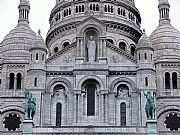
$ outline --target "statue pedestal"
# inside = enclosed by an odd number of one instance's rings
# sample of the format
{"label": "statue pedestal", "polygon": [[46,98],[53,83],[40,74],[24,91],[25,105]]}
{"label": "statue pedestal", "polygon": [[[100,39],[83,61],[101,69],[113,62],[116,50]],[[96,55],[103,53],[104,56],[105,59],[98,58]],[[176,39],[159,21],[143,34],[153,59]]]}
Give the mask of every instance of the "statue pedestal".
{"label": "statue pedestal", "polygon": [[32,129],[34,125],[33,122],[33,120],[26,120],[26,118],[23,122],[23,131],[22,135],[32,135],[32,131],[33,133]]}
{"label": "statue pedestal", "polygon": [[157,128],[157,121],[155,120],[147,120],[146,127],[147,125],[148,131],[148,135],[158,135]]}

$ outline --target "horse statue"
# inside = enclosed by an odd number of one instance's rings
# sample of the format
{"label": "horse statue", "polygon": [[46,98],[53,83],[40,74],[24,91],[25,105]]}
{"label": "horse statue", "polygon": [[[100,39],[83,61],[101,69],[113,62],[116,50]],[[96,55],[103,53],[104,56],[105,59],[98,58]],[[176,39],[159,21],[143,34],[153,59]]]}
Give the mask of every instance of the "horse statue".
{"label": "horse statue", "polygon": [[145,109],[147,117],[148,120],[153,119],[155,119],[155,106],[154,99],[154,95],[152,96],[150,91],[148,91],[146,95],[144,92],[144,94],[146,97],[146,104]]}
{"label": "horse statue", "polygon": [[25,115],[26,119],[33,120],[35,114],[36,106],[36,97],[35,99],[32,95],[32,93],[28,92],[25,94],[26,101],[25,108]]}

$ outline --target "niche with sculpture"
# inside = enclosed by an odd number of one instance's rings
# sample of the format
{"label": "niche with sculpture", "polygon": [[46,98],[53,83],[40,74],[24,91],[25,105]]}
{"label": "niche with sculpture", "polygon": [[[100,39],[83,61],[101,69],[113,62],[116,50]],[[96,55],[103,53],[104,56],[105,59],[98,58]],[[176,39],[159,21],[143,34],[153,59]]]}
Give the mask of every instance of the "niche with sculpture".
{"label": "niche with sculpture", "polygon": [[85,51],[86,61],[89,62],[93,62],[97,61],[97,57],[98,41],[98,34],[97,30],[93,28],[90,28],[86,31],[85,36]]}

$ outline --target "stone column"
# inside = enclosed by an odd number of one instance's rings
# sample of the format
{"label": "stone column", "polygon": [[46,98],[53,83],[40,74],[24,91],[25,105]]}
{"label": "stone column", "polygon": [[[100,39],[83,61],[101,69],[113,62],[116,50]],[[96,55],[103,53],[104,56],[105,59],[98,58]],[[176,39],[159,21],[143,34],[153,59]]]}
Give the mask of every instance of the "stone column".
{"label": "stone column", "polygon": [[74,94],[74,106],[73,104],[74,108],[74,123],[77,123],[77,101],[76,94]]}
{"label": "stone column", "polygon": [[80,96],[80,102],[79,100],[80,104],[79,110],[80,118],[79,122],[82,123],[83,122],[84,114],[85,110],[84,112],[84,101],[85,103],[84,99],[85,93],[82,93]]}
{"label": "stone column", "polygon": [[99,44],[98,53],[98,57],[102,57],[102,49],[103,43],[102,39],[99,39]]}
{"label": "stone column", "polygon": [[77,115],[78,113],[78,118],[77,116],[78,119],[77,120],[78,124],[81,120],[81,115],[82,117],[81,112],[81,101],[82,103],[81,98],[81,94],[77,94],[78,98],[77,97],[78,102],[77,100],[78,104],[78,108],[77,111],[78,109]]}
{"label": "stone column", "polygon": [[79,40],[80,39],[76,38],[76,42],[77,46],[76,51],[76,56],[79,57],[80,57],[80,45]]}
{"label": "stone column", "polygon": [[24,85],[25,77],[22,76],[21,81],[21,88],[23,91],[25,86]]}
{"label": "stone column", "polygon": [[103,96],[100,92],[99,94],[99,122],[102,123],[103,121]]}
{"label": "stone column", "polygon": [[83,38],[78,39],[80,40],[80,57],[83,57],[84,51],[84,47]]}
{"label": "stone column", "polygon": [[172,75],[170,75],[170,95],[173,96],[174,96],[173,83],[172,79]]}
{"label": "stone column", "polygon": [[51,102],[50,104],[51,101],[50,92],[46,92],[44,95],[43,100],[43,106],[45,109],[41,111],[45,111],[42,113],[44,114],[42,119],[44,124],[45,125],[49,126],[50,124],[50,115],[51,109],[50,111],[51,107],[50,108]]}
{"label": "stone column", "polygon": [[75,13],[75,4],[73,2],[71,5],[71,13],[73,17]]}
{"label": "stone column", "polygon": [[80,107],[81,103],[80,102],[80,97],[81,91],[80,90],[76,90],[75,92],[74,90],[74,102],[75,100],[74,104],[75,110],[74,108],[75,114],[74,112],[75,117],[74,115],[75,121],[75,123],[78,123],[80,119],[81,115],[80,117],[81,112],[80,114],[81,109],[80,111],[81,108]]}
{"label": "stone column", "polygon": [[79,63],[80,64],[84,62],[84,56],[83,58],[84,52],[84,41],[83,43],[84,39],[83,41],[84,38],[82,37],[77,37],[76,40],[77,45],[76,52],[76,63]]}
{"label": "stone column", "polygon": [[10,87],[10,77],[8,75],[7,80],[7,87],[5,88],[9,89]]}
{"label": "stone column", "polygon": [[108,120],[108,112],[110,111],[108,105],[108,95],[106,94],[104,94],[105,98],[104,96],[105,100],[105,115],[104,113],[105,117],[104,115],[105,119],[105,123],[109,123]]}
{"label": "stone column", "polygon": [[106,38],[104,38],[103,41],[103,52],[102,56],[105,57],[106,57]]}
{"label": "stone column", "polygon": [[17,76],[15,76],[14,79],[14,89],[17,89]]}
{"label": "stone column", "polygon": [[[162,95],[166,94],[167,96],[167,92],[165,88],[165,76],[162,77],[163,81],[163,84],[162,85],[163,91],[159,93]],[[165,92],[165,93],[164,94],[164,92]]]}
{"label": "stone column", "polygon": [[138,102],[137,97],[139,97],[135,94],[137,93],[132,93],[131,98],[132,96],[131,100],[132,98],[132,107],[131,105],[132,113],[132,126],[134,126],[138,125],[138,114],[137,116],[138,112]]}
{"label": "stone column", "polygon": [[107,109],[107,98],[106,100],[107,96],[107,91],[106,90],[102,90],[100,96],[101,99],[100,100],[101,107],[100,105],[101,109],[100,110],[100,115],[101,121],[102,123],[106,123],[107,111],[108,107]]}
{"label": "stone column", "polygon": [[99,41],[100,39],[99,44],[99,49],[98,47],[99,51],[97,52],[99,52],[98,56],[99,62],[104,64],[107,63],[106,52],[106,38],[104,37],[99,37]]}

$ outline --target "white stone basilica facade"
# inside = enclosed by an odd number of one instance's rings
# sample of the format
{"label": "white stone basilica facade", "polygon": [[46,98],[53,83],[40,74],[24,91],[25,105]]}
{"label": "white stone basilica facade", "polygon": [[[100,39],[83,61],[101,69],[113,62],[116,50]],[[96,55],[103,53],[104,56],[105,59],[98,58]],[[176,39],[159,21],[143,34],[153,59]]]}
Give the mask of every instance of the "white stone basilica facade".
{"label": "white stone basilica facade", "polygon": [[[32,135],[68,135],[72,134],[79,135],[153,135],[157,134],[162,135],[179,135],[180,125],[180,33],[170,23],[169,11],[170,7],[168,0],[159,0],[159,26],[152,33],[150,37],[146,35],[144,30],[141,32],[141,19],[139,11],[135,6],[134,0],[56,0],[56,6],[52,9],[49,20],[50,26],[45,42],[41,36],[40,31],[36,34],[29,26],[29,20],[30,4],[28,0],[20,0],[18,25],[6,35],[4,39],[0,44],[0,135],[21,135],[23,130],[23,122],[25,118],[24,103],[25,105],[25,92],[29,90],[36,99],[36,113],[33,120]],[[144,93],[150,92],[154,97],[156,108],[155,123],[153,129],[157,129],[158,133],[150,134],[147,123],[147,119],[145,110],[146,98]]]}

